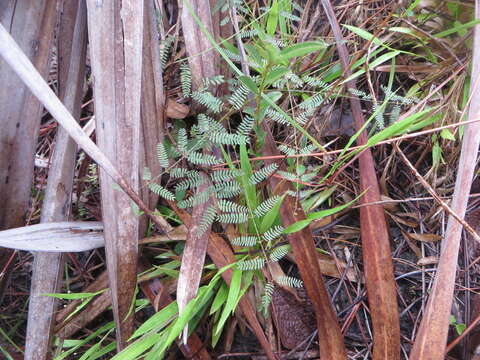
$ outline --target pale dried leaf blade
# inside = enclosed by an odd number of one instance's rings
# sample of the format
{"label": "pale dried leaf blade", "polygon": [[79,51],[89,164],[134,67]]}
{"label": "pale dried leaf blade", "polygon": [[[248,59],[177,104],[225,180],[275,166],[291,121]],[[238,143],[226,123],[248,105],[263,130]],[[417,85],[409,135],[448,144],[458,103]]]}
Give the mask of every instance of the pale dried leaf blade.
{"label": "pale dried leaf blade", "polygon": [[[121,180],[111,178],[105,168],[101,167],[99,175],[102,205],[102,217],[104,224],[105,247],[116,332],[117,347],[119,351],[124,348],[133,332],[133,314],[131,307],[137,283],[136,274],[138,251],[139,219],[131,210],[130,194],[124,187],[124,181],[130,185],[129,190],[140,200],[139,207],[147,213],[151,212],[138,197],[140,143],[140,113],[143,37],[143,2],[130,1],[118,2],[106,0],[101,3],[94,0],[87,0],[87,11],[90,60],[94,81],[93,85],[96,120],[96,138],[100,148],[118,169]],[[116,191],[113,187],[113,179],[125,192]]]}
{"label": "pale dried leaf blade", "polygon": [[[213,203],[213,195],[211,195],[207,201],[194,207],[191,222],[189,225],[187,237],[182,257],[182,261],[177,286],[177,301],[180,315],[188,303],[196,296],[200,282],[206,254],[211,225],[206,229],[201,230],[201,224],[203,217],[207,210]],[[197,189],[196,194],[205,192],[211,185],[211,183],[205,174],[202,174],[205,180]],[[183,342],[186,344],[188,328],[185,328],[183,334]]]}
{"label": "pale dried leaf blade", "polygon": [[[455,281],[462,228],[454,214],[463,220],[468,202],[469,191],[471,187],[480,141],[480,125],[477,121],[466,126],[462,142],[462,149],[458,166],[457,175],[449,218],[443,242],[435,281],[410,356],[410,360],[422,359],[443,360],[445,356],[451,310],[455,286]],[[480,94],[479,90],[480,80],[480,26],[476,24],[475,29],[473,49],[473,60],[470,93],[469,119],[478,119],[480,115]],[[480,8],[477,3],[475,14],[476,19],[480,19]]]}
{"label": "pale dried leaf blade", "polygon": [[0,232],[0,246],[15,249],[29,251],[68,252],[80,252],[102,247],[104,246],[103,230],[103,226],[101,222],[58,222],[54,223],[45,223],[7,230]]}

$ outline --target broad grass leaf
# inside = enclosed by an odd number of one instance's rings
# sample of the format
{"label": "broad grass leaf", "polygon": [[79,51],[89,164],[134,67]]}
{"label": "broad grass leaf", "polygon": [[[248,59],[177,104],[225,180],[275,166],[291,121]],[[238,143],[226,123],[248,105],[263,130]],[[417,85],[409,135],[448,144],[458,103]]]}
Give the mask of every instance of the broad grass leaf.
{"label": "broad grass leaf", "polygon": [[291,59],[291,58],[303,56],[307,55],[316,51],[322,50],[326,48],[327,44],[321,41],[309,41],[305,42],[299,43],[283,48],[280,53],[280,61],[286,61]]}

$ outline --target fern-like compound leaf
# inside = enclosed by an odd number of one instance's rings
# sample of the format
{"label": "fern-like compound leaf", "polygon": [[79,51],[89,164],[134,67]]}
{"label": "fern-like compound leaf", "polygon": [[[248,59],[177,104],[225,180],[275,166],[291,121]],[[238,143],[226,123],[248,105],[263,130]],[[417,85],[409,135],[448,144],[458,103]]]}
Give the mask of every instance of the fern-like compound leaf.
{"label": "fern-like compound leaf", "polygon": [[223,199],[218,200],[219,209],[223,212],[231,212],[244,213],[248,214],[248,208],[245,206],[235,203],[235,202]]}
{"label": "fern-like compound leaf", "polygon": [[189,171],[188,169],[179,167],[177,168],[172,168],[170,171],[170,175],[172,178],[176,178],[176,179],[185,177]]}
{"label": "fern-like compound leaf", "polygon": [[223,107],[223,103],[220,99],[216,97],[211,93],[207,91],[196,91],[191,94],[191,96],[195,101],[204,106],[211,111],[215,113],[219,113]]}
{"label": "fern-like compound leaf", "polygon": [[278,149],[283,153],[288,156],[292,156],[296,154],[296,150],[286,145],[282,144],[278,146]]}
{"label": "fern-like compound leaf", "polygon": [[218,221],[222,223],[233,223],[231,224],[245,223],[248,219],[248,214],[246,213],[222,213],[224,214],[217,215],[217,221]]}
{"label": "fern-like compound leaf", "polygon": [[262,203],[257,206],[253,212],[254,217],[261,217],[268,213],[275,205],[279,200],[280,200],[281,196],[275,195],[262,202]]}
{"label": "fern-like compound leaf", "polygon": [[160,166],[164,168],[168,168],[169,166],[169,162],[167,152],[163,143],[158,143],[157,146],[157,156]]}
{"label": "fern-like compound leaf", "polygon": [[152,175],[150,169],[148,167],[144,167],[143,174],[143,180],[148,181],[150,181],[152,179]]}
{"label": "fern-like compound leaf", "polygon": [[379,106],[376,104],[374,104],[372,108],[373,111],[376,112],[375,117],[375,121],[378,128],[378,129],[383,130],[385,127],[385,123],[384,112],[380,109],[379,111]]}
{"label": "fern-like compound leaf", "polygon": [[203,203],[207,202],[212,192],[212,188],[207,188],[206,190],[195,194],[184,200],[178,202],[178,206],[181,208],[187,208],[194,207]]}
{"label": "fern-like compound leaf", "polygon": [[242,171],[240,170],[224,169],[226,170],[222,170],[214,171],[211,175],[211,177],[212,181],[217,182],[226,182],[230,181],[234,179],[238,176],[242,176]]}
{"label": "fern-like compound leaf", "polygon": [[200,177],[193,178],[189,178],[182,181],[175,186],[175,190],[178,191],[185,191],[189,189],[193,189],[205,183],[206,179],[203,177],[198,176]]}
{"label": "fern-like compound leaf", "polygon": [[188,63],[183,62],[180,66],[180,78],[183,95],[185,97],[189,97],[191,93],[191,72]]}
{"label": "fern-like compound leaf", "polygon": [[326,90],[329,86],[329,84],[322,80],[311,76],[305,75],[307,76],[303,76],[302,79],[308,86],[313,87],[320,88],[324,90]]}
{"label": "fern-like compound leaf", "polygon": [[237,268],[243,271],[245,271],[258,270],[263,268],[265,264],[265,259],[262,257],[256,257],[258,258],[244,260],[237,263]]}
{"label": "fern-like compound leaf", "polygon": [[249,136],[253,128],[255,121],[252,117],[245,115],[247,116],[244,116],[237,129],[236,133],[239,135],[247,137]]}
{"label": "fern-like compound leaf", "polygon": [[241,32],[240,33],[241,38],[250,38],[255,36],[258,35],[258,31],[257,29],[254,29],[250,30],[245,30]]}
{"label": "fern-like compound leaf", "polygon": [[178,132],[177,141],[177,143],[178,151],[183,154],[186,153],[187,149],[188,139],[187,135],[186,130],[185,128],[180,128]]}
{"label": "fern-like compound leaf", "polygon": [[317,93],[317,94],[311,97],[299,104],[299,108],[302,109],[307,110],[311,110],[315,109],[321,105],[324,101],[325,99],[323,93]]}
{"label": "fern-like compound leaf", "polygon": [[235,53],[228,49],[224,48],[222,50],[226,55],[228,58],[236,62],[240,63],[242,60],[241,56],[239,54]]}
{"label": "fern-like compound leaf", "polygon": [[161,41],[160,48],[161,69],[164,70],[167,64],[168,59],[170,54],[170,51],[175,39],[175,36],[168,35],[162,42]]}
{"label": "fern-like compound leaf", "polygon": [[283,178],[290,181],[297,181],[298,178],[297,175],[289,172],[283,171],[278,171],[277,174],[281,176]]}
{"label": "fern-like compound leaf", "polygon": [[231,95],[228,99],[228,101],[235,109],[240,110],[246,102],[248,95],[250,91],[244,84],[240,82],[238,87],[233,91]]}
{"label": "fern-like compound leaf", "polygon": [[303,281],[297,278],[289,276],[281,276],[276,279],[276,280],[278,284],[289,287],[295,288],[299,288],[303,287]]}
{"label": "fern-like compound leaf", "polygon": [[284,245],[276,248],[270,253],[269,257],[270,261],[275,262],[277,262],[284,257],[289,253],[289,245]]}
{"label": "fern-like compound leaf", "polygon": [[270,119],[280,124],[285,125],[290,125],[289,119],[283,114],[273,109],[269,108],[266,112],[266,116]]}
{"label": "fern-like compound leaf", "polygon": [[245,247],[249,247],[254,246],[256,245],[258,241],[258,237],[254,236],[239,236],[241,237],[236,237],[231,240],[232,245]]}
{"label": "fern-like compound leaf", "polygon": [[307,144],[307,145],[303,147],[299,150],[299,154],[310,154],[314,152],[317,148],[314,144]]}
{"label": "fern-like compound leaf", "polygon": [[263,311],[264,315],[267,315],[269,306],[272,300],[273,293],[275,286],[273,283],[269,282],[265,284],[264,292],[261,298],[261,310]]}
{"label": "fern-like compound leaf", "polygon": [[210,132],[208,135],[209,140],[213,143],[215,144],[222,145],[240,145],[245,144],[249,141],[248,140],[245,136],[236,134],[225,133],[219,132]]}
{"label": "fern-like compound leaf", "polygon": [[310,119],[314,113],[314,109],[312,110],[308,110],[300,113],[294,117],[295,121],[302,125],[305,125]]}
{"label": "fern-like compound leaf", "polygon": [[294,72],[290,71],[285,75],[285,78],[291,82],[294,86],[299,87],[303,86],[304,84],[303,80],[297,75]]}
{"label": "fern-like compound leaf", "polygon": [[192,163],[198,165],[215,165],[219,163],[219,160],[214,156],[209,154],[205,154],[197,152],[191,152],[187,154],[187,159]]}
{"label": "fern-like compound leaf", "polygon": [[226,129],[225,129],[221,123],[215,120],[209,116],[205,114],[200,114],[197,116],[198,122],[198,128],[202,133],[215,132],[223,133],[227,133]]}
{"label": "fern-like compound leaf", "polygon": [[160,185],[156,183],[152,182],[151,181],[148,185],[149,189],[156,194],[165,199],[173,201],[175,200],[175,196],[171,192]]}
{"label": "fern-like compound leaf", "polygon": [[230,22],[230,18],[231,17],[227,16],[223,18],[222,18],[220,22],[220,27],[222,27],[226,25]]}
{"label": "fern-like compound leaf", "polygon": [[210,228],[214,221],[216,216],[216,208],[213,206],[209,206],[203,215],[199,225],[199,234],[197,235],[201,235],[205,233]]}
{"label": "fern-like compound leaf", "polygon": [[280,12],[280,16],[281,16],[292,21],[298,22],[301,21],[301,18],[291,13],[285,11],[281,11],[283,12]]}
{"label": "fern-like compound leaf", "polygon": [[222,84],[226,81],[225,80],[223,75],[218,75],[208,78],[204,78],[203,80],[203,84],[204,88],[207,88],[211,86],[217,86]]}
{"label": "fern-like compound leaf", "polygon": [[263,181],[275,172],[278,168],[278,164],[274,163],[269,165],[254,173],[249,179],[249,183],[253,185],[255,185]]}
{"label": "fern-like compound leaf", "polygon": [[230,181],[230,182],[215,184],[215,188],[216,194],[219,199],[225,198],[229,198],[234,197],[240,194],[243,190],[243,189],[240,184],[236,181]]}
{"label": "fern-like compound leaf", "polygon": [[270,242],[281,236],[284,230],[285,230],[283,226],[277,225],[276,225],[265,232],[262,236],[265,241]]}

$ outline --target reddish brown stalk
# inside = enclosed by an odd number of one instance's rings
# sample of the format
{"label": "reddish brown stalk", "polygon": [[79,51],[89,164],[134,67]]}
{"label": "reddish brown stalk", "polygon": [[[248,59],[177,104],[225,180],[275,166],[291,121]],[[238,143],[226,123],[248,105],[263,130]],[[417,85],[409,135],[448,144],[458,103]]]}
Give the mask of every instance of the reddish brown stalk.
{"label": "reddish brown stalk", "polygon": [[[360,222],[365,275],[369,305],[373,325],[374,339],[373,358],[379,360],[387,359],[391,360],[400,359],[400,331],[398,309],[396,297],[396,290],[387,224],[383,209],[380,205],[368,205],[360,208]],[[367,191],[361,200],[362,204],[380,201],[380,193],[372,155],[370,149],[366,149],[359,157],[360,179],[360,191]],[[321,0],[336,41],[341,63],[346,77],[351,75],[350,66],[348,60],[349,55],[337,20],[331,4],[329,0]],[[353,95],[350,99],[352,113],[357,131],[363,127],[364,119],[359,98]],[[367,143],[367,135],[365,131],[359,135],[357,141],[360,146]],[[356,89],[356,82],[352,80],[347,83],[349,89]]]}

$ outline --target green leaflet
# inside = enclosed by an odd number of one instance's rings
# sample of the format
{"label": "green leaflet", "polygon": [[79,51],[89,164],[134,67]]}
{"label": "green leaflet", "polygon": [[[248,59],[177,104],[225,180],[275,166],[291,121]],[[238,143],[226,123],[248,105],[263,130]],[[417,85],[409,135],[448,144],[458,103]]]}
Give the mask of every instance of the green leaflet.
{"label": "green leaflet", "polygon": [[308,54],[312,53],[316,51],[322,50],[328,47],[328,45],[322,41],[309,41],[295,44],[287,47],[281,50],[280,55],[279,61],[285,62],[295,57],[304,56]]}
{"label": "green leaflet", "polygon": [[231,282],[229,288],[228,294],[224,308],[221,315],[220,319],[216,325],[215,334],[222,330],[224,324],[228,318],[235,309],[236,301],[238,296],[240,292],[242,275],[242,271],[238,269],[234,269],[233,272]]}
{"label": "green leaflet", "polygon": [[357,201],[363,194],[363,192],[353,200],[343,205],[330,209],[315,212],[308,214],[306,219],[301,220],[288,226],[283,232],[284,234],[288,234],[296,232],[301,230],[309,225],[312,221],[320,219],[334,214],[343,210],[347,208]]}

